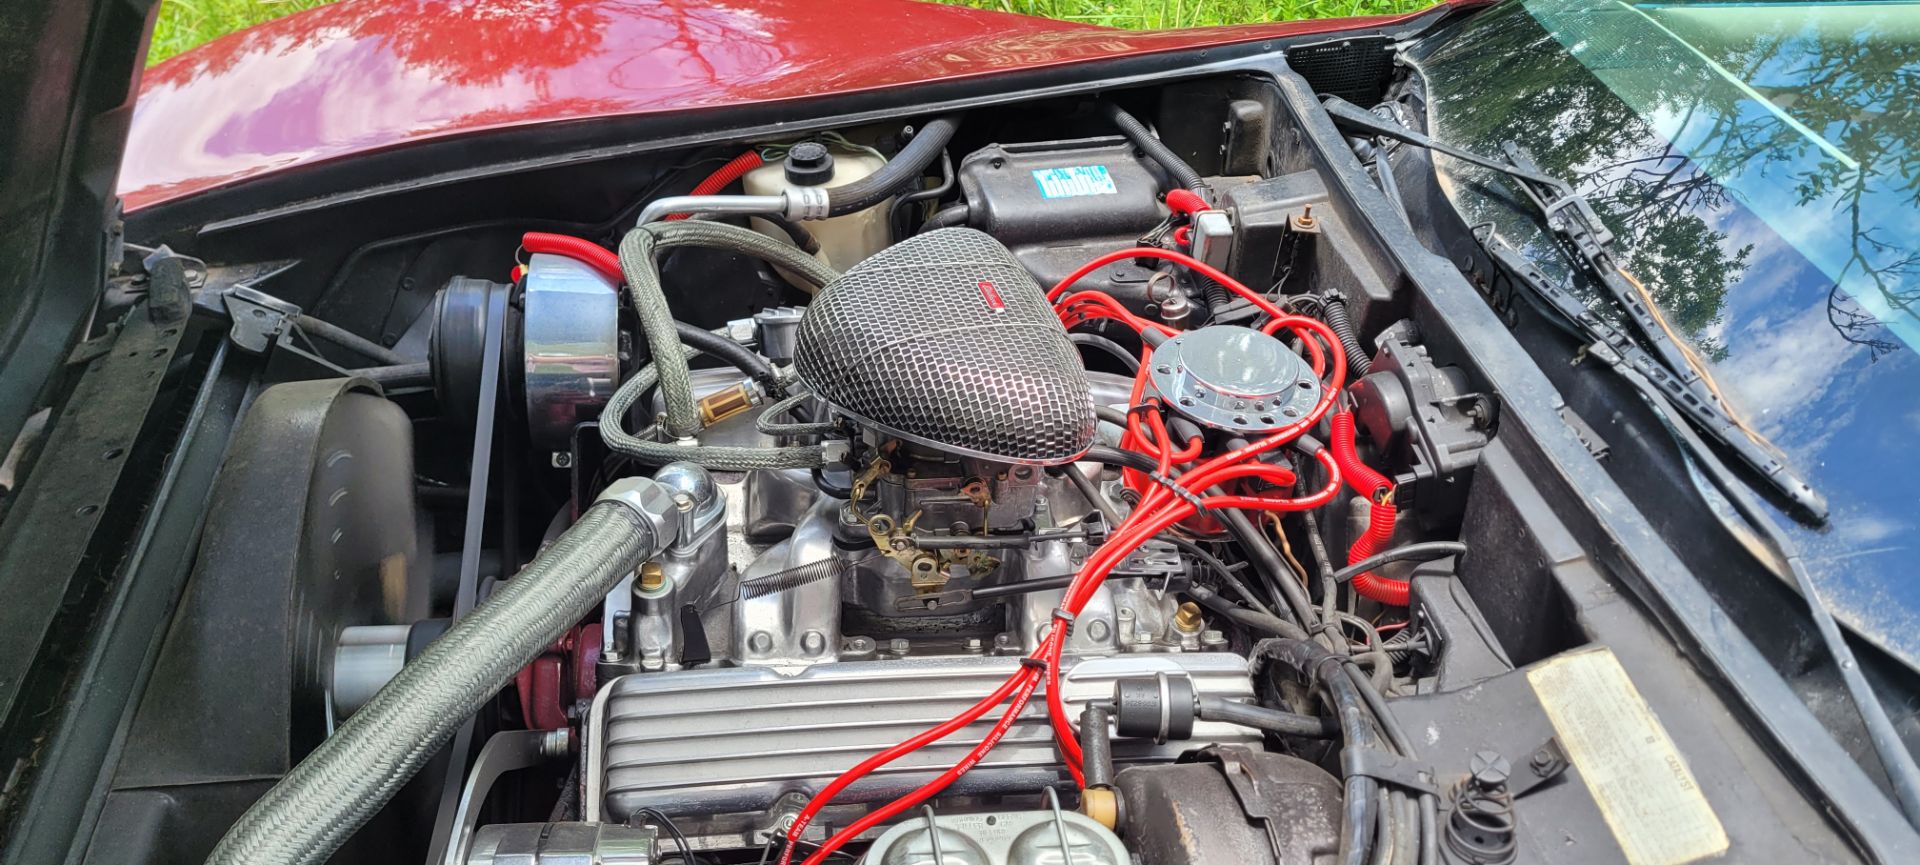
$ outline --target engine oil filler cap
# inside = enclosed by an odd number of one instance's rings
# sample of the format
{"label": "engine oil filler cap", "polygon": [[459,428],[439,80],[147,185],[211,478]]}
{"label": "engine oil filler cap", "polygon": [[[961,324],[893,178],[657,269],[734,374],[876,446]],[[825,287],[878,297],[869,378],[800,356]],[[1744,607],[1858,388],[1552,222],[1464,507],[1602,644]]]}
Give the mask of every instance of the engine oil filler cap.
{"label": "engine oil filler cap", "polygon": [[1310,364],[1278,339],[1254,329],[1235,326],[1210,326],[1171,338],[1153,352],[1149,381],[1167,406],[1191,420],[1210,427],[1240,433],[1266,433],[1305,418],[1321,397],[1321,384]]}

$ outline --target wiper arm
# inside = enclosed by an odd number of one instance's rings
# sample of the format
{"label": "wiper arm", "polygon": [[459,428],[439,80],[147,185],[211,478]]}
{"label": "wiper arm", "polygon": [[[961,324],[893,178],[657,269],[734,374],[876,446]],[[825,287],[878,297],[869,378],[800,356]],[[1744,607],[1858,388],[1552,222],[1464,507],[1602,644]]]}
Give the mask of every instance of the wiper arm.
{"label": "wiper arm", "polygon": [[1788,503],[1795,518],[1817,525],[1826,522],[1827,500],[1780,458],[1770,443],[1732,416],[1715,388],[1652,309],[1642,289],[1619,266],[1612,248],[1613,238],[1588,202],[1566,182],[1543,172],[1520,147],[1508,142],[1504,161],[1453,147],[1332,96],[1322,102],[1336,124],[1439,152],[1511,176],[1574,261],[1592,277],[1615,308],[1624,313],[1639,333],[1639,340],[1620,330],[1577,298],[1557,288],[1512,247],[1497,241],[1482,242],[1493,260],[1592,343],[1587,352],[1620,372],[1645,394],[1684,416],[1697,430],[1734,455]]}

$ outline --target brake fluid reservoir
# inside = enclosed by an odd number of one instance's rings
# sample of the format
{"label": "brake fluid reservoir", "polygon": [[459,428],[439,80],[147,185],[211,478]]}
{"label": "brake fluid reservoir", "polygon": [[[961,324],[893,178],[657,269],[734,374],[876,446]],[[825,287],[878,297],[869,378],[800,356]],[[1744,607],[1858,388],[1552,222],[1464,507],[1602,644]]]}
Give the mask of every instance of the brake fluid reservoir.
{"label": "brake fluid reservoir", "polygon": [[[808,141],[793,145],[784,161],[766,164],[747,173],[743,179],[744,192],[749,195],[778,195],[791,187],[805,185],[832,188],[848,184],[877,172],[884,166],[886,160],[872,153]],[[824,220],[807,221],[801,224],[819,241],[821,251],[816,257],[836,271],[842,271],[884,248],[889,240],[888,217],[891,199],[864,210]],[[778,228],[758,218],[751,220],[752,228],[765,234],[785,241],[786,235]]]}

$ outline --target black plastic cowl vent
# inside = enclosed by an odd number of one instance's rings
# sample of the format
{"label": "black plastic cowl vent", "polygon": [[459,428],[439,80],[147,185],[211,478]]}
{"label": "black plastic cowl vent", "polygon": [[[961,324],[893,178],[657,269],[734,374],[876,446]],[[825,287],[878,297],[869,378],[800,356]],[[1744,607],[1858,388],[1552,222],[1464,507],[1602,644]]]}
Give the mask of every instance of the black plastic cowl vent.
{"label": "black plastic cowl vent", "polygon": [[1038,285],[1005,247],[986,234],[968,228],[948,228],[907,239],[856,265],[820,291],[800,324],[795,353],[796,372],[811,391],[841,412],[890,434],[960,454],[1007,462],[1051,465],[1075,460],[1092,444],[1095,427],[1089,388],[1077,352]]}

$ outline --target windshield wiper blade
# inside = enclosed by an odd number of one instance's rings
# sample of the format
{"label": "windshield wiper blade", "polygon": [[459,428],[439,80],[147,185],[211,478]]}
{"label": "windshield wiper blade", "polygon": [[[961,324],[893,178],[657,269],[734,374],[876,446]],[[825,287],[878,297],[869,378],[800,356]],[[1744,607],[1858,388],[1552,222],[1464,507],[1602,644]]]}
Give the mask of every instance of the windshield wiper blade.
{"label": "windshield wiper blade", "polygon": [[1505,144],[1505,159],[1496,159],[1450,146],[1333,96],[1322,103],[1336,124],[1439,152],[1511,176],[1573,261],[1592,277],[1611,305],[1633,324],[1639,339],[1621,330],[1578,298],[1558,289],[1518,251],[1492,237],[1481,243],[1500,266],[1591,342],[1586,351],[1620,372],[1642,392],[1685,417],[1695,429],[1732,454],[1792,506],[1789,510],[1797,519],[1817,525],[1825,523],[1829,505],[1810,483],[1787,465],[1770,444],[1731,414],[1713,385],[1651,307],[1644,292],[1618,264],[1612,246],[1614,240],[1589,203],[1565,181],[1545,173],[1517,144]]}
{"label": "windshield wiper blade", "polygon": [[1690,426],[1739,459],[1771,489],[1793,506],[1787,510],[1797,519],[1817,525],[1825,522],[1828,510],[1826,500],[1755,435],[1732,418],[1703,379],[1683,377],[1579,298],[1555,285],[1530,259],[1500,238],[1490,236],[1481,244],[1495,263],[1508,276],[1527,289],[1589,343],[1584,348],[1586,355],[1607,364],[1649,399],[1686,419]]}

